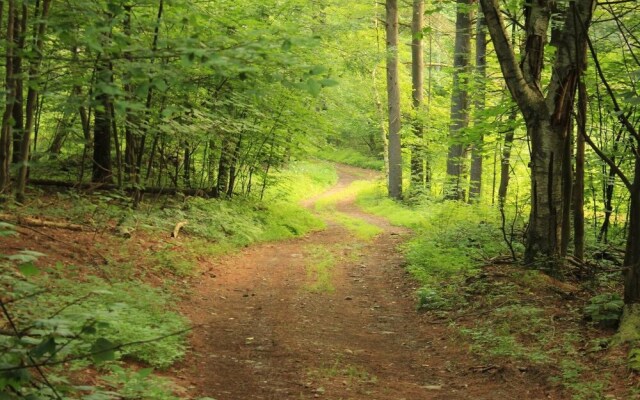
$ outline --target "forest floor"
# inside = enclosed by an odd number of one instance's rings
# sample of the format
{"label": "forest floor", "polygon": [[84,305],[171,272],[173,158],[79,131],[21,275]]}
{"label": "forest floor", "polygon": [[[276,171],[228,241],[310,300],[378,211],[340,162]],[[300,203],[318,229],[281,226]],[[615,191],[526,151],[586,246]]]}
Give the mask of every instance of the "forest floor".
{"label": "forest floor", "polygon": [[[328,214],[322,214],[327,220],[327,228],[298,239],[252,246],[238,253],[205,263],[191,294],[181,304],[182,311],[199,327],[190,335],[191,349],[186,359],[170,372],[182,386],[190,388],[192,397],[206,396],[221,400],[254,399],[448,399],[531,399],[562,398],[549,385],[543,376],[531,371],[484,365],[470,353],[469,344],[444,325],[430,323],[426,314],[417,313],[414,294],[417,284],[406,271],[402,253],[398,248],[411,234],[407,230],[392,226],[384,219],[365,213],[356,206],[353,197],[341,197],[334,211],[378,226],[382,232],[370,239],[359,238]],[[354,180],[375,179],[374,172],[340,165],[338,183],[326,193],[305,203],[310,208],[319,200],[343,192]]]}
{"label": "forest floor", "polygon": [[[254,244],[232,253],[209,252],[214,243],[192,238],[187,231],[176,240],[160,232],[135,231],[131,237],[115,236],[115,222],[96,223],[102,230],[73,231],[54,227],[18,227],[19,236],[2,239],[3,250],[13,252],[26,248],[47,254],[39,263],[49,267],[77,265],[75,278],[92,275],[110,279],[145,283],[164,290],[195,328],[189,333],[189,349],[183,361],[157,373],[175,381],[180,398],[227,400],[262,399],[393,400],[440,399],[444,400],[565,399],[640,399],[640,376],[629,371],[624,348],[606,348],[614,329],[601,329],[586,321],[581,310],[593,293],[572,281],[561,281],[511,265],[486,265],[476,274],[458,277],[458,284],[436,281],[447,292],[449,308],[417,311],[416,290],[421,286],[407,270],[402,248],[414,233],[364,211],[356,205],[352,182],[380,179],[376,172],[338,164],[339,182],[323,194],[307,200],[304,205],[326,221],[326,228],[295,239]],[[45,213],[62,201],[51,195],[29,207],[33,216]],[[100,386],[96,370],[88,369],[82,380]],[[188,274],[175,274],[175,264],[189,264]],[[124,359],[134,370],[141,367],[135,359]],[[77,212],[98,218],[100,207],[91,213]]]}

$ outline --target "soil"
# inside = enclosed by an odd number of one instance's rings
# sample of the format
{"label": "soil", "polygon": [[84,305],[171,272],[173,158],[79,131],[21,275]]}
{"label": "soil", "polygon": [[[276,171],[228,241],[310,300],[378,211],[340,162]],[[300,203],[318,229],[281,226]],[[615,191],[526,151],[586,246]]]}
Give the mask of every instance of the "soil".
{"label": "soil", "polygon": [[[189,388],[191,397],[207,396],[219,400],[257,399],[455,399],[533,399],[560,398],[560,394],[552,392],[544,379],[529,371],[480,364],[470,353],[469,346],[444,325],[431,324],[416,309],[414,294],[417,285],[406,272],[402,252],[397,248],[411,235],[407,230],[392,226],[384,219],[363,213],[350,197],[338,203],[337,210],[379,226],[384,231],[371,241],[360,240],[343,227],[329,220],[326,229],[295,240],[251,246],[243,251],[208,264],[203,270],[190,295],[182,304],[182,310],[198,327],[190,337],[191,350],[185,361],[173,371],[179,383]],[[316,200],[343,190],[354,180],[373,178],[372,172],[345,166],[339,168],[339,183],[328,192],[306,203],[310,208]],[[316,254],[333,254],[334,265],[330,269],[330,283],[321,291],[313,264],[319,262]]]}

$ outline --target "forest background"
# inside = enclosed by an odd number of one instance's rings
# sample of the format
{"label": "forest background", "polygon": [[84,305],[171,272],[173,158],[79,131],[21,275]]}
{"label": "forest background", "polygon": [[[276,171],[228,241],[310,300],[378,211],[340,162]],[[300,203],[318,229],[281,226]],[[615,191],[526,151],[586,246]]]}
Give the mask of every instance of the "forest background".
{"label": "forest background", "polygon": [[[624,360],[636,370],[640,364],[640,172],[638,94],[640,30],[635,1],[543,1],[532,4],[516,1],[481,0],[388,2],[362,1],[184,1],[180,0],[98,1],[0,1],[3,91],[0,136],[0,191],[3,196],[3,231],[7,236],[34,217],[69,218],[63,225],[111,226],[122,237],[143,229],[183,229],[201,240],[217,240],[224,248],[303,234],[322,225],[295,204],[306,194],[317,192],[335,181],[335,173],[321,159],[385,171],[385,186],[359,187],[362,205],[418,232],[406,251],[413,271],[423,285],[418,294],[419,307],[432,311],[460,310],[459,294],[479,263],[522,265],[525,272],[571,283],[590,292],[584,302],[590,322],[605,330],[623,320],[613,342],[626,346]],[[43,372],[27,374],[23,365],[46,365],[57,357],[91,353],[96,363],[115,358],[120,343],[147,340],[149,336],[118,338],[97,334],[93,317],[68,322],[91,337],[74,348],[54,339],[55,323],[37,334],[27,330],[2,331],[3,345],[16,351],[2,357],[0,387],[19,393],[56,389]],[[2,281],[10,295],[2,300],[4,316],[11,320],[7,305],[40,292],[35,286],[20,289],[39,254],[29,251],[8,255]],[[506,345],[486,338],[503,336],[484,328],[469,334],[486,347]],[[190,266],[165,255],[163,262],[178,275],[188,272]],[[178,351],[146,362],[162,368],[181,356]],[[177,318],[154,336],[163,336],[184,327]],[[201,222],[178,228],[176,223],[196,217]],[[67,303],[87,293],[66,293]],[[435,283],[445,278],[454,283],[444,289]],[[25,321],[40,317],[23,308]],[[65,279],[40,285],[64,286]],[[184,202],[184,208],[166,207],[173,202]],[[590,369],[572,365],[570,371]]]}

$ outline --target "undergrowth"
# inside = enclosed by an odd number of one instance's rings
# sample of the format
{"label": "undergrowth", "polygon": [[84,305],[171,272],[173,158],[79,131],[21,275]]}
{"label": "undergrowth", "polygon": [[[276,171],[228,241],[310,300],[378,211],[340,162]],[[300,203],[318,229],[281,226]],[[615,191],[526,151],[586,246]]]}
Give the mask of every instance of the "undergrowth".
{"label": "undergrowth", "polygon": [[[26,251],[0,256],[1,301],[10,301],[10,312],[20,333],[10,333],[8,321],[0,319],[0,398],[83,398],[92,400],[127,399],[176,400],[183,389],[153,373],[153,369],[165,369],[182,358],[186,350],[185,334],[189,323],[174,308],[178,287],[184,276],[194,274],[200,258],[222,253],[256,242],[278,240],[298,236],[324,227],[324,222],[299,204],[301,199],[320,193],[337,180],[336,170],[329,163],[300,163],[273,174],[264,201],[250,198],[237,198],[232,201],[179,196],[158,198],[143,202],[138,209],[133,209],[130,197],[122,194],[82,194],[72,191],[38,198],[21,206],[7,205],[7,211],[20,215],[39,215],[45,212],[48,218],[83,225],[99,234],[114,233],[119,236],[88,250],[102,256],[107,266],[98,270],[52,262],[40,272],[33,262],[42,254]],[[38,378],[28,365],[45,362],[49,385]],[[73,382],[88,371],[97,377],[97,383],[78,385]],[[177,240],[169,237],[177,222],[186,221]],[[0,222],[0,236],[15,234],[12,226]],[[330,265],[323,269],[322,285],[330,285]],[[145,282],[149,273],[161,278],[161,285],[155,279],[155,288]],[[135,368],[130,367],[131,360],[137,364]]]}
{"label": "undergrowth", "polygon": [[384,165],[384,161],[381,159],[366,155],[349,148],[329,148],[327,147],[317,152],[316,156],[322,159],[335,162],[354,166],[369,169],[377,170],[379,171],[383,169]]}
{"label": "undergrowth", "polygon": [[[612,294],[611,276],[606,274],[596,275],[585,283],[585,288],[573,283],[560,281],[535,270],[528,270],[512,265],[509,249],[501,233],[501,219],[497,208],[479,204],[468,205],[460,202],[438,201],[428,198],[412,199],[411,205],[387,199],[385,185],[371,184],[358,190],[358,204],[369,212],[386,217],[391,223],[411,228],[416,235],[404,245],[409,270],[421,286],[417,292],[417,307],[437,322],[448,324],[461,341],[469,343],[469,348],[479,361],[492,368],[522,374],[531,371],[544,371],[549,382],[575,400],[614,398],[640,398],[632,383],[626,388],[610,384],[611,374],[620,372],[621,363],[615,354],[609,356],[607,350],[612,343],[611,334],[622,310],[622,301],[618,295]],[[523,253],[522,245],[515,239],[513,243],[516,255]],[[631,356],[626,364],[631,370],[635,359]],[[516,221],[516,230],[522,231],[523,221]],[[599,375],[599,370],[612,371]]]}

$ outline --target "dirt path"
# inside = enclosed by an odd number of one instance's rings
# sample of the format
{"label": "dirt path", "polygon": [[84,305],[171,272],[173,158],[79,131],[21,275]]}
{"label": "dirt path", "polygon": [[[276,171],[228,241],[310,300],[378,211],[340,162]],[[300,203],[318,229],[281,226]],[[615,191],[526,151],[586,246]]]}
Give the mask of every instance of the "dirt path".
{"label": "dirt path", "polygon": [[[409,236],[407,231],[389,225],[385,220],[364,213],[353,204],[353,199],[346,199],[337,205],[337,211],[365,220],[382,228],[383,232],[371,241],[359,239],[339,224],[329,221],[327,229],[296,240],[253,246],[237,254],[212,263],[195,286],[192,297],[183,303],[184,310],[194,323],[205,325],[191,336],[192,350],[184,363],[175,371],[180,383],[190,388],[192,397],[206,396],[221,400],[262,399],[499,399],[542,399],[549,395],[525,376],[491,374],[469,356],[466,348],[445,326],[428,324],[416,311],[413,296],[415,285],[404,270],[402,255],[395,249]],[[341,191],[354,180],[374,178],[369,171],[340,166],[340,181],[325,196]]]}

